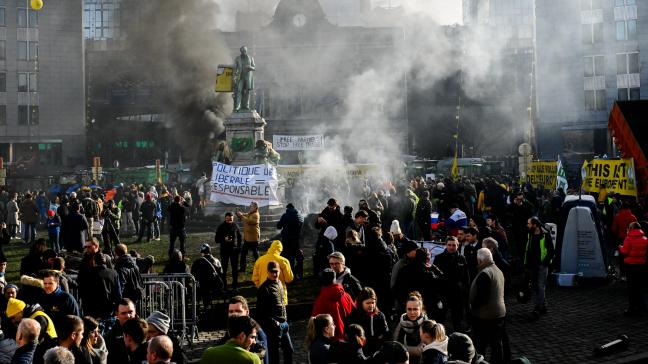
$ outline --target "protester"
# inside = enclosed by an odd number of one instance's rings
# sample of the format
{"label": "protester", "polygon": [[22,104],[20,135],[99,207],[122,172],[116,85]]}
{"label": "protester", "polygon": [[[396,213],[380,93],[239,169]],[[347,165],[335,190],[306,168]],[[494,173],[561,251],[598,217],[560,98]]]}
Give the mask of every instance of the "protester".
{"label": "protester", "polygon": [[648,249],[648,241],[639,223],[633,222],[629,224],[627,235],[622,245],[619,246],[619,251],[623,257],[627,281],[628,307],[623,314],[627,316],[637,316],[647,311],[644,299],[645,291],[643,285],[647,278],[646,265],[646,260]]}
{"label": "protester", "polygon": [[190,274],[190,269],[184,261],[183,253],[180,250],[176,249],[169,255],[169,261],[163,270],[163,274]]}
{"label": "protester", "polygon": [[333,344],[330,351],[330,355],[333,359],[335,363],[344,364],[356,364],[369,363],[370,359],[363,353],[363,347],[366,341],[364,330],[360,325],[352,324],[346,330],[344,339]]}
{"label": "protester", "polygon": [[351,270],[345,266],[345,256],[339,252],[334,252],[328,256],[329,266],[335,273],[335,283],[341,284],[347,294],[348,293],[353,300],[358,295],[362,288],[362,286],[359,280],[351,274]]}
{"label": "protester", "polygon": [[107,267],[106,262],[105,255],[101,253],[96,253],[89,256],[92,260],[90,265],[82,270],[78,277],[79,293],[84,314],[97,319],[102,320],[112,316],[115,308],[122,297],[120,289],[119,275],[115,270]]}
{"label": "protester", "polygon": [[258,289],[266,280],[267,276],[267,268],[269,261],[274,261],[279,264],[280,274],[278,278],[283,287],[284,298],[284,302],[288,302],[287,284],[291,283],[294,278],[290,263],[287,258],[284,258],[281,254],[283,250],[283,245],[281,241],[275,239],[272,243],[266,254],[258,258],[254,265],[252,277],[252,281]]}
{"label": "protester", "polygon": [[292,344],[289,332],[289,324],[287,320],[285,294],[283,286],[279,279],[281,272],[279,263],[275,261],[271,261],[267,263],[267,278],[263,284],[259,287],[257,294],[257,316],[262,327],[264,327],[268,338],[268,352],[270,364],[275,364],[279,363],[279,348],[281,347],[284,360],[284,364],[291,364],[294,350]]}
{"label": "protester", "polygon": [[309,319],[307,330],[307,335],[305,339],[305,346],[308,351],[308,364],[326,364],[331,362],[332,358],[330,358],[330,349],[335,333],[335,325],[330,314],[320,314]]}
{"label": "protester", "polygon": [[224,217],[224,221],[217,228],[215,236],[215,243],[220,246],[220,253],[224,280],[223,278],[224,289],[227,290],[227,279],[226,279],[228,268],[231,263],[232,273],[232,288],[235,293],[238,289],[238,274],[239,254],[241,250],[242,240],[241,234],[237,224],[233,223],[233,213],[227,212]]}
{"label": "protester", "polygon": [[162,336],[157,336],[151,339],[147,347],[147,364],[158,364],[165,363],[169,364],[172,363],[174,352],[174,347],[172,342],[170,338],[164,335],[160,335]]}
{"label": "protester", "polygon": [[189,206],[183,201],[181,196],[175,196],[172,204],[168,207],[169,223],[169,232],[170,236],[169,245],[169,255],[171,255],[175,248],[175,242],[177,238],[180,243],[180,251],[184,256],[185,252],[185,242],[187,237],[186,230],[186,225]]}
{"label": "protester", "polygon": [[59,285],[59,275],[56,271],[49,270],[44,273],[43,278],[43,285],[45,294],[41,298],[40,302],[44,310],[52,320],[55,327],[59,327],[68,315],[80,316],[80,312],[78,304],[72,295],[63,291]]}
{"label": "protester", "polygon": [[288,203],[286,207],[286,212],[281,217],[276,227],[281,230],[281,239],[284,249],[280,255],[284,256],[290,263],[291,270],[295,270],[297,261],[296,261],[299,249],[300,249],[301,232],[304,221],[302,214],[296,209],[292,203]]}
{"label": "protester", "polygon": [[61,319],[61,320],[57,327],[59,332],[58,342],[60,346],[69,350],[74,355],[74,364],[92,364],[92,360],[88,352],[81,351],[81,342],[83,338],[84,328],[83,321],[78,316],[68,315]]}
{"label": "protester", "polygon": [[20,322],[17,330],[16,341],[19,347],[15,352],[10,364],[32,364],[35,351],[37,347],[39,338],[39,334],[41,330],[40,324],[35,320],[27,318]]}
{"label": "protester", "polygon": [[420,333],[422,346],[422,353],[421,364],[444,364],[448,358],[447,348],[449,340],[445,333],[445,329],[443,325],[432,320],[424,320],[420,326]]}
{"label": "protester", "polygon": [[441,320],[445,320],[448,310],[451,310],[452,326],[454,331],[461,331],[463,323],[465,302],[468,295],[468,290],[470,282],[470,278],[467,264],[464,256],[458,254],[458,242],[457,238],[453,236],[449,236],[446,240],[446,247],[444,251],[435,257],[434,263],[443,273],[442,297],[443,307],[440,313]]}
{"label": "protester", "polygon": [[419,363],[421,356],[421,347],[420,326],[424,321],[428,319],[425,310],[422,297],[419,292],[413,292],[409,294],[406,305],[406,313],[402,314],[393,334],[393,339],[406,347],[409,354],[410,363],[415,364]]}
{"label": "protester", "polygon": [[65,244],[64,245],[67,251],[72,252],[76,251],[81,253],[83,250],[83,245],[86,240],[86,238],[91,236],[91,230],[92,226],[88,221],[85,215],[81,214],[80,211],[81,207],[79,203],[75,202],[70,204],[70,212],[63,220],[63,235]]}
{"label": "protester", "polygon": [[244,213],[237,211],[236,214],[243,222],[243,234],[244,244],[243,242],[240,258],[240,271],[245,274],[247,265],[247,255],[248,251],[251,251],[255,262],[259,257],[258,246],[260,238],[260,215],[258,209],[258,204],[255,202],[251,202],[248,212]]}
{"label": "protester", "polygon": [[45,353],[43,358],[45,364],[75,364],[75,358],[73,354],[66,348],[61,346],[57,346],[49,349]]}
{"label": "protester", "polygon": [[104,337],[107,350],[108,350],[108,364],[124,364],[129,363],[129,359],[124,340],[123,325],[130,319],[136,317],[135,305],[129,298],[122,298],[117,307],[117,322]]}
{"label": "protester", "polygon": [[378,298],[375,291],[369,287],[364,287],[356,299],[356,306],[345,320],[345,327],[354,324],[360,325],[364,330],[366,341],[363,348],[363,352],[369,357],[379,350],[386,338],[390,337],[389,329],[386,317],[378,308]]}
{"label": "protester", "polygon": [[10,363],[13,356],[18,347],[15,340],[15,334],[13,338],[6,335],[5,331],[0,329],[0,363],[5,364]]}
{"label": "protester", "polygon": [[131,318],[124,323],[123,328],[123,338],[128,354],[130,364],[141,364],[142,362],[147,360],[147,344],[146,340],[147,328],[147,323],[144,319],[138,318]]}
{"label": "protester", "polygon": [[[248,316],[241,316],[233,315],[228,318],[228,333],[231,338],[223,345],[208,348],[204,352],[199,364],[218,364],[222,363],[243,364],[260,364],[260,360],[258,356],[248,351],[251,345],[255,343],[258,325],[253,319]],[[277,357],[276,362],[279,362]]]}
{"label": "protester", "polygon": [[506,310],[504,298],[504,276],[494,262],[490,251],[486,248],[481,248],[477,254],[479,273],[473,281],[470,291],[471,320],[477,352],[484,353],[488,346],[491,350],[491,361],[498,364],[505,362],[504,352],[505,322]]}
{"label": "protester", "polygon": [[202,301],[204,310],[207,310],[211,306],[214,295],[220,293],[224,285],[223,282],[223,276],[221,264],[216,258],[211,255],[211,247],[205,243],[201,245],[200,251],[201,257],[194,261],[191,267],[191,273],[195,278],[198,284],[198,294]]}
{"label": "protester", "polygon": [[25,244],[34,244],[36,237],[36,226],[39,221],[39,210],[37,206],[30,193],[27,193],[24,200],[20,203],[19,211],[20,209],[20,220],[24,225],[24,232],[23,239]]}
{"label": "protester", "polygon": [[448,355],[449,359],[445,364],[488,364],[482,355],[477,354],[473,342],[469,336],[462,333],[455,332],[449,336],[448,343]]}
{"label": "protester", "polygon": [[57,335],[54,324],[50,317],[45,313],[39,304],[27,305],[21,300],[10,298],[7,303],[6,316],[8,318],[17,326],[25,319],[32,319],[38,322],[40,332],[38,336],[42,342],[44,340],[56,341]]}
{"label": "protester", "polygon": [[329,314],[333,319],[335,326],[335,339],[340,340],[344,339],[344,335],[345,321],[355,307],[354,301],[348,293],[347,294],[341,284],[335,282],[335,273],[330,269],[325,269],[321,274],[319,278],[321,287],[319,294],[314,303],[311,316],[316,316],[320,314]]}
{"label": "protester", "polygon": [[51,249],[58,253],[60,250],[59,239],[61,223],[61,219],[54,210],[47,210],[47,217],[46,224],[48,231],[48,238],[49,244]]}
{"label": "protester", "polygon": [[546,286],[549,267],[554,256],[554,246],[551,235],[544,227],[541,221],[536,216],[528,219],[527,225],[529,233],[526,247],[524,255],[524,264],[531,281],[535,296],[535,305],[532,314],[536,319],[542,314],[546,314],[547,312],[545,293]]}
{"label": "protester", "polygon": [[[249,351],[259,356],[263,363],[268,364],[269,362],[267,350],[268,346],[267,334],[259,327],[257,327],[255,343],[250,346]],[[234,296],[229,299],[228,312],[228,316],[250,316],[247,300],[241,296]],[[229,335],[227,334],[218,342],[223,344],[230,339]]]}
{"label": "protester", "polygon": [[80,347],[83,352],[85,357],[89,357],[92,364],[107,364],[107,358],[108,354],[103,337],[101,335],[99,329],[99,322],[93,318],[86,315],[83,319],[84,334],[81,342]]}

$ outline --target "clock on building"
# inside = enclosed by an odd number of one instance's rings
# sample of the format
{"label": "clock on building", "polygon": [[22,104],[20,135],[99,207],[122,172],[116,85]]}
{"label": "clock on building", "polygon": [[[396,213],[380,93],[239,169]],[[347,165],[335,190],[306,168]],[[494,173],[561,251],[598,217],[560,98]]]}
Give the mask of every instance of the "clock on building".
{"label": "clock on building", "polygon": [[306,22],[306,18],[305,15],[301,14],[296,14],[293,18],[292,20],[295,27],[302,27],[304,26]]}

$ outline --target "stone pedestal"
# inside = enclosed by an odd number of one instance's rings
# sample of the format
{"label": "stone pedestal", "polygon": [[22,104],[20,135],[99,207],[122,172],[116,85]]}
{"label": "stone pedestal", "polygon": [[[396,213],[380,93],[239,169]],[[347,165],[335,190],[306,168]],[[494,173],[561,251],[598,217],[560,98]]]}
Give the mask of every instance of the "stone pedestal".
{"label": "stone pedestal", "polygon": [[232,113],[230,117],[226,118],[225,122],[226,138],[228,144],[233,154],[233,165],[247,165],[254,164],[254,149],[255,145],[258,140],[264,140],[264,128],[266,124],[265,120],[254,110],[246,111]]}

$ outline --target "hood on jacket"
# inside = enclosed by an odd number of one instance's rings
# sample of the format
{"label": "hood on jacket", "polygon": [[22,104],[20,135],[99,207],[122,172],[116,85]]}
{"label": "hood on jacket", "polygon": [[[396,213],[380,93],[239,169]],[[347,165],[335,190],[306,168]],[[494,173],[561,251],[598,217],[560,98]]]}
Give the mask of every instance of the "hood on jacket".
{"label": "hood on jacket", "polygon": [[115,268],[137,268],[136,262],[134,258],[128,254],[123,254],[125,255],[120,256],[115,259]]}
{"label": "hood on jacket", "polygon": [[280,255],[283,250],[283,246],[281,242],[282,241],[276,240],[274,241],[273,241],[269,249],[268,250],[267,254]]}
{"label": "hood on jacket", "polygon": [[351,271],[349,267],[345,267],[344,271],[338,275],[336,275],[335,282],[336,283],[342,283],[343,280],[346,275],[350,275],[351,273]]}
{"label": "hood on jacket", "polygon": [[320,292],[320,298],[324,299],[324,300],[337,302],[337,301],[341,300],[345,292],[343,287],[340,283],[335,283],[330,285],[321,287]]}
{"label": "hood on jacket", "polygon": [[627,235],[633,237],[640,237],[645,236],[643,230],[639,229],[630,229]]}
{"label": "hood on jacket", "polygon": [[330,240],[334,240],[336,239],[338,235],[337,231],[334,226],[331,226],[327,227],[323,235],[328,239]]}
{"label": "hood on jacket", "polygon": [[443,341],[435,341],[431,343],[424,346],[423,345],[422,351],[428,350],[429,349],[433,349],[438,351],[444,355],[448,356],[448,350],[447,350],[449,339],[447,336]]}

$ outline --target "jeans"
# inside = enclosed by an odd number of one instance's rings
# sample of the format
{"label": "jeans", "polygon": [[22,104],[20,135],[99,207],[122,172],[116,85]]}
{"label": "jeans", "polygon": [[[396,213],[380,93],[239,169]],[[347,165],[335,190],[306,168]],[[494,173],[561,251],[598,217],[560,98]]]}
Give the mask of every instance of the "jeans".
{"label": "jeans", "polygon": [[175,243],[176,239],[179,239],[180,245],[180,252],[185,256],[185,243],[187,235],[184,227],[180,228],[175,228],[171,227],[169,231],[170,236],[169,247],[169,257],[175,249]]}
{"label": "jeans", "polygon": [[160,231],[160,227],[158,219],[157,218],[152,222],[153,226],[153,238],[155,239],[159,239],[161,236]]}
{"label": "jeans", "polygon": [[49,244],[52,250],[53,249],[57,254],[60,250],[59,239],[59,233],[57,232],[53,233],[51,231],[48,235]]}
{"label": "jeans", "polygon": [[548,267],[543,265],[539,265],[538,267],[533,267],[529,268],[529,275],[531,282],[532,287],[535,296],[534,300],[536,308],[540,308],[546,305],[545,297],[545,293],[548,273]]}
{"label": "jeans", "polygon": [[118,233],[113,229],[108,228],[104,228],[102,232],[102,237],[104,248],[103,252],[108,255],[113,256],[113,247],[120,244],[120,239]]}
{"label": "jeans", "polygon": [[15,238],[18,233],[19,229],[17,224],[8,224],[9,232],[11,238]]}
{"label": "jeans", "polygon": [[270,364],[279,364],[279,349],[281,348],[284,360],[284,364],[292,364],[294,358],[292,358],[294,350],[289,333],[289,325],[286,321],[276,326],[265,331],[267,335],[268,345],[268,354]]}
{"label": "jeans", "polygon": [[25,222],[23,239],[27,244],[31,244],[35,242],[36,234],[36,224],[34,223],[26,223]]}
{"label": "jeans", "polygon": [[151,240],[152,236],[153,228],[153,221],[150,222],[145,220],[141,220],[139,226],[140,224],[139,235],[137,241],[141,241],[146,231],[147,241],[147,242]]}
{"label": "jeans", "polygon": [[248,251],[251,251],[255,262],[259,257],[258,246],[258,242],[252,242],[244,241],[241,252],[240,261],[240,272],[243,272],[244,275],[246,271],[247,261],[247,255]]}
{"label": "jeans", "polygon": [[224,249],[222,245],[220,250],[222,269],[223,267],[224,285],[225,289],[227,289],[227,277],[226,279],[229,264],[231,263],[232,269],[232,289],[238,289],[238,262],[239,254],[238,249],[234,248]]}

